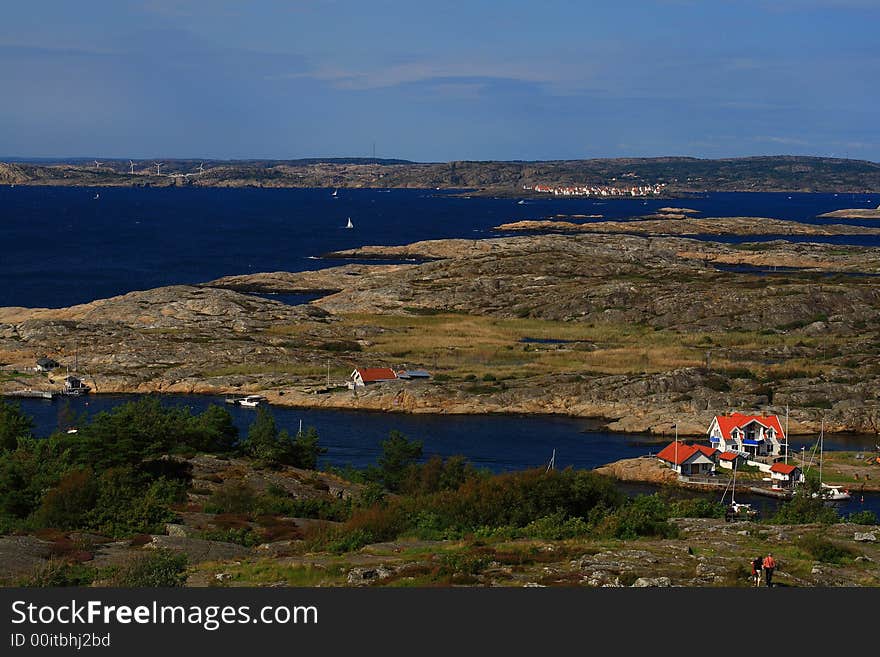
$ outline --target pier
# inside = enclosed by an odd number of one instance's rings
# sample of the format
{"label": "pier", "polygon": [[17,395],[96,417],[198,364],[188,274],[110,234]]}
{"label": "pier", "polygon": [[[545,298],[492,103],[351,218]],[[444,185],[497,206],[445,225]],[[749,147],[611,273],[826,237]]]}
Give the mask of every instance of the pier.
{"label": "pier", "polygon": [[3,393],[3,396],[17,398],[30,398],[53,399],[59,392],[35,390],[17,390],[19,391],[14,391]]}

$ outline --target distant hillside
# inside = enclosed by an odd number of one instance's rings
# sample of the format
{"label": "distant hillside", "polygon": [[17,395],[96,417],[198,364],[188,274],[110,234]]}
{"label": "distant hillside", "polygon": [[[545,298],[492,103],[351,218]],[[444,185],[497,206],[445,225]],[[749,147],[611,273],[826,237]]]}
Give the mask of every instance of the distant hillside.
{"label": "distant hillside", "polygon": [[724,191],[880,192],[880,164],[874,162],[821,157],[768,156],[712,160],[682,157],[601,159],[561,161],[458,161],[443,163],[419,163],[402,160],[359,158],[212,161],[186,160],[166,160],[160,166],[158,176],[155,162],[111,160],[96,164],[87,160],[72,160],[50,164],[28,162],[0,165],[0,182],[45,185],[169,185],[288,187],[388,187],[470,189],[493,194],[519,194],[524,186],[588,184],[623,186],[664,183],[670,193]]}

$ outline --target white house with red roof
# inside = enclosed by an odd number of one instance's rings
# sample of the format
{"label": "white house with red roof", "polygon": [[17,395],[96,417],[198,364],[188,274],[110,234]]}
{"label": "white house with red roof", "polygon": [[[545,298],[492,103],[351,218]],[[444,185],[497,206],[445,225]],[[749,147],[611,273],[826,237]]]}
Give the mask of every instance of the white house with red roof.
{"label": "white house with red roof", "polygon": [[657,454],[657,458],[680,474],[685,476],[704,475],[714,471],[716,463],[715,459],[718,453],[716,449],[703,445],[689,445],[676,441],[668,445]]}
{"label": "white house with red roof", "polygon": [[724,416],[715,416],[708,430],[710,444],[722,452],[733,451],[753,457],[770,455],[775,456],[782,453],[782,448],[786,438],[781,424],[777,416],[749,415],[737,413]]}
{"label": "white house with red roof", "polygon": [[804,481],[804,476],[800,468],[793,465],[782,463],[774,463],[770,468],[771,480],[775,483],[779,483],[787,485],[791,487]]}
{"label": "white house with red roof", "polygon": [[717,462],[720,467],[727,469],[731,469],[738,468],[747,464],[747,459],[740,453],[732,451],[718,452]]}
{"label": "white house with red roof", "polygon": [[353,388],[362,387],[371,384],[390,381],[394,381],[398,379],[397,373],[391,368],[357,368],[352,373],[350,377],[349,387]]}

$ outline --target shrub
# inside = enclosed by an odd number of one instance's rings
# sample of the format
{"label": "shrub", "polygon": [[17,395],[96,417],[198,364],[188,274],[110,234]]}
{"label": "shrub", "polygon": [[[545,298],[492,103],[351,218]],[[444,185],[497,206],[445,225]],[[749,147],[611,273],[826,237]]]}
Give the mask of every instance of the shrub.
{"label": "shrub", "polygon": [[806,524],[813,523],[834,524],[840,520],[835,510],[825,505],[821,499],[814,498],[805,493],[795,494],[793,499],[782,504],[777,511],[772,520],[773,524]]}
{"label": "shrub", "polygon": [[86,515],[94,506],[99,493],[97,483],[91,469],[78,469],[69,473],[60,480],[57,486],[47,492],[36,515],[36,520],[39,525],[45,527],[56,527],[62,529],[70,529],[77,528],[83,525]]}
{"label": "shrub", "polygon": [[255,510],[258,499],[257,492],[243,480],[233,480],[216,489],[205,504],[205,513],[251,513]]}
{"label": "shrub", "polygon": [[669,517],[692,518],[725,518],[725,507],[719,502],[702,498],[691,498],[671,502],[669,506]]}
{"label": "shrub", "polygon": [[870,510],[862,510],[848,515],[846,522],[863,525],[874,525],[878,524],[878,521],[876,513]]}
{"label": "shrub", "polygon": [[585,535],[589,532],[590,526],[583,518],[570,516],[563,511],[558,511],[552,514],[536,519],[524,527],[521,532],[522,537],[549,540],[563,540]]}
{"label": "shrub", "polygon": [[113,579],[114,586],[123,587],[182,587],[186,580],[186,574],[187,558],[185,554],[175,553],[169,550],[162,549],[154,551],[150,554],[141,556],[119,569]]}
{"label": "shrub", "polygon": [[676,537],[678,533],[676,527],[668,523],[669,513],[668,505],[657,495],[641,495],[631,499],[620,508],[600,521],[598,529],[601,534],[622,539],[632,539],[644,536],[660,536],[670,538]]}
{"label": "shrub", "polygon": [[51,560],[36,568],[32,574],[19,580],[15,585],[23,587],[53,587],[76,586],[90,586],[98,576],[98,572],[94,567],[60,560]]}
{"label": "shrub", "polygon": [[259,534],[250,528],[247,527],[243,528],[235,528],[208,530],[200,533],[200,538],[207,540],[234,543],[248,547],[252,547],[264,542]]}
{"label": "shrub", "polygon": [[819,561],[832,564],[839,564],[855,556],[853,552],[848,549],[833,543],[823,536],[816,534],[808,534],[798,541],[798,546],[814,558]]}

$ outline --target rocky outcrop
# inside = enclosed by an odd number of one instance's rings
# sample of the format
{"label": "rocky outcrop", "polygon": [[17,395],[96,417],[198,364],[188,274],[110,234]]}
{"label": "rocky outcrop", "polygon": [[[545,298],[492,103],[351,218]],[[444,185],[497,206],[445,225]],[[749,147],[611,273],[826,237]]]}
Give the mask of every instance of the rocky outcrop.
{"label": "rocky outcrop", "polygon": [[863,208],[843,209],[830,212],[819,215],[821,217],[860,219],[880,219],[880,205],[876,208]]}
{"label": "rocky outcrop", "polygon": [[543,220],[530,220],[511,222],[499,225],[494,230],[507,232],[524,231],[537,231],[601,233],[627,233],[657,236],[672,235],[686,236],[693,235],[783,235],[788,236],[875,235],[880,234],[880,228],[838,224],[813,224],[758,217],[730,217],[698,218],[682,215],[668,218],[576,223],[565,221]]}

